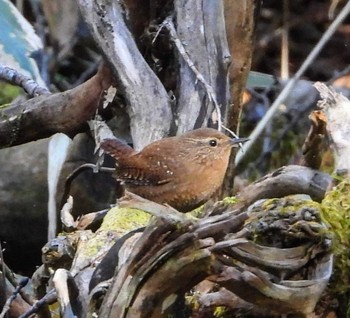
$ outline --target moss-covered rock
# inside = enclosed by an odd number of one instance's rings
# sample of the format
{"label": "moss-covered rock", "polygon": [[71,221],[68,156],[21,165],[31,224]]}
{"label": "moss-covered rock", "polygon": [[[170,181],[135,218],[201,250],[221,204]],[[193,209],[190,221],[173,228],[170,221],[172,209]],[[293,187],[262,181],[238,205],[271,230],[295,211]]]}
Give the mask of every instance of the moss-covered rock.
{"label": "moss-covered rock", "polygon": [[331,288],[340,293],[345,293],[350,291],[350,180],[344,180],[327,193],[322,203],[322,218],[330,225],[332,233],[334,234],[333,247],[333,251],[335,259],[334,271],[331,286]]}
{"label": "moss-covered rock", "polygon": [[104,219],[102,224],[99,230],[106,231],[112,230],[117,232],[122,235],[134,229],[145,226],[149,221],[151,217],[150,214],[140,210],[131,208],[127,208],[113,207],[107,214]]}
{"label": "moss-covered rock", "polygon": [[326,226],[322,221],[321,215],[322,211],[320,204],[312,200],[309,196],[301,195],[292,195],[281,198],[276,198],[259,201],[251,208],[251,217],[246,223],[246,228],[252,233],[250,239],[259,244],[266,246],[270,246],[282,248],[288,248],[298,246],[314,240],[316,242],[329,242],[329,235],[326,230]]}

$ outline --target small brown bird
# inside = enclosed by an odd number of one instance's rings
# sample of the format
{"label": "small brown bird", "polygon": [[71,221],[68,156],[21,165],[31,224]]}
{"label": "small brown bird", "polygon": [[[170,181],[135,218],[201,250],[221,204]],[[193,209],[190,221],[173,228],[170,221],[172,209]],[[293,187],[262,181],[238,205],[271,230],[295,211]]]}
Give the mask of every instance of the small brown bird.
{"label": "small brown bird", "polygon": [[245,138],[232,139],[217,130],[209,128],[201,128],[173,137],[165,138],[150,144],[139,152],[134,151],[130,146],[117,139],[106,139],[101,142],[102,149],[116,159],[117,163],[116,172],[116,179],[122,182],[127,190],[140,196],[158,203],[166,203],[182,212],[188,212],[201,205],[209,199],[222,184],[228,164],[231,148],[236,146],[240,143],[249,140]]}

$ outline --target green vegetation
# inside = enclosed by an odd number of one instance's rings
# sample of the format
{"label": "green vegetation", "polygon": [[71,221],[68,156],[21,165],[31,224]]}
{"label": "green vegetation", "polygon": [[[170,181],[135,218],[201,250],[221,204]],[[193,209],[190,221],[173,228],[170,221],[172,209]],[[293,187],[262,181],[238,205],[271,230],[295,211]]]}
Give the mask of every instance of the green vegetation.
{"label": "green vegetation", "polygon": [[9,84],[5,83],[0,83],[0,109],[5,104],[11,103],[21,92],[21,90],[19,87],[13,86]]}
{"label": "green vegetation", "polygon": [[106,215],[100,228],[100,230],[106,231],[110,230],[114,231],[117,229],[122,235],[134,229],[145,226],[150,221],[151,215],[143,211],[136,209],[130,208],[126,208],[114,207]]}
{"label": "green vegetation", "polygon": [[325,222],[329,224],[334,235],[333,246],[333,251],[335,259],[334,271],[331,283],[331,289],[338,293],[345,293],[350,291],[350,235],[349,237],[350,230],[350,180],[343,180],[335,187],[327,193],[322,203],[322,216]]}

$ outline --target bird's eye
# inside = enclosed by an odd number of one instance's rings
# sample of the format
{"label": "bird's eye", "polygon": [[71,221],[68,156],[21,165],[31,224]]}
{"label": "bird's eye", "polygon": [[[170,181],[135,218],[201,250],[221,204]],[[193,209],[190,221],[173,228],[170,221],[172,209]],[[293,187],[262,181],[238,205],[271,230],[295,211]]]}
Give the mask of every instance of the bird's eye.
{"label": "bird's eye", "polygon": [[209,141],[209,145],[213,147],[216,147],[217,145],[217,140],[213,139]]}

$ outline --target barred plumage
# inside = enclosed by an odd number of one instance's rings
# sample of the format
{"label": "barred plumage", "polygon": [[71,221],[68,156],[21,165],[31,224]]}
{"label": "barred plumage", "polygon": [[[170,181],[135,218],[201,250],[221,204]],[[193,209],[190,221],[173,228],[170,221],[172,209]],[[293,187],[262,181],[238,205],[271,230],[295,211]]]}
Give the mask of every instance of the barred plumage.
{"label": "barred plumage", "polygon": [[233,140],[222,133],[210,128],[201,128],[182,135],[163,139],[152,143],[139,152],[134,151],[131,147],[117,139],[109,139],[102,142],[101,147],[117,161],[116,178],[123,183],[129,191],[148,199],[160,203],[166,203],[183,212],[190,211],[207,201],[218,189],[222,184],[227,167],[231,148],[246,139]]}

